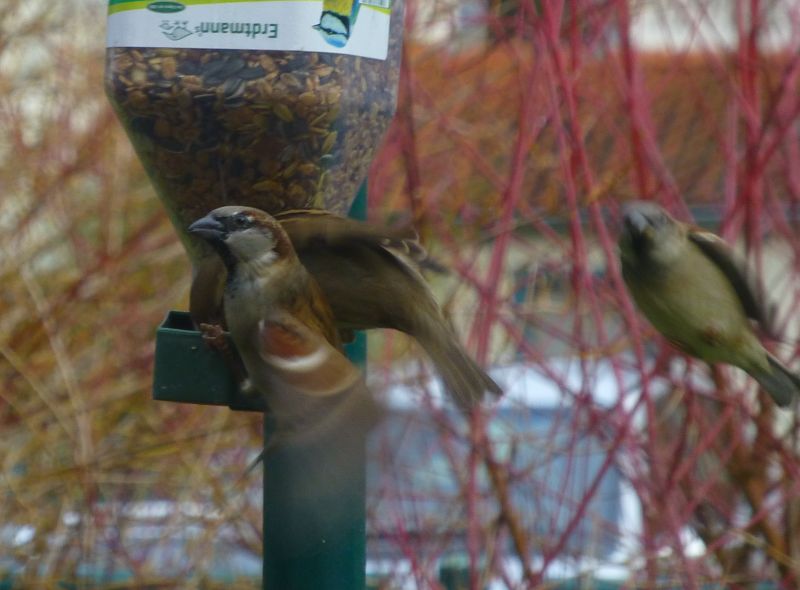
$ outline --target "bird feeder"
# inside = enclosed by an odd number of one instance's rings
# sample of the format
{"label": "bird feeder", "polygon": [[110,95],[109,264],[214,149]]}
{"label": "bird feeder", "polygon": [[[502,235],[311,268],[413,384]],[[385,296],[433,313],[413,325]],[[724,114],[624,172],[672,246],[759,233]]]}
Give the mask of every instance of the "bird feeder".
{"label": "bird feeder", "polygon": [[[327,0],[300,2],[285,0],[193,0],[171,1],[109,0],[105,87],[108,96],[195,267],[203,257],[213,255],[205,244],[186,233],[190,223],[224,204],[248,205],[274,214],[288,209],[323,208],[343,214],[348,212],[395,111],[403,26],[403,0]],[[363,464],[343,502],[357,503],[345,532],[327,522],[323,513],[291,501],[291,487],[302,480],[302,470],[316,468],[309,462],[326,460],[324,447],[316,457],[275,455],[265,460],[265,586],[284,590],[364,588],[364,493]],[[185,313],[171,311],[158,331],[154,391],[155,399],[227,405],[234,409],[264,410],[258,403],[242,398],[224,363],[207,349]],[[308,546],[281,546],[283,538],[312,537]]]}

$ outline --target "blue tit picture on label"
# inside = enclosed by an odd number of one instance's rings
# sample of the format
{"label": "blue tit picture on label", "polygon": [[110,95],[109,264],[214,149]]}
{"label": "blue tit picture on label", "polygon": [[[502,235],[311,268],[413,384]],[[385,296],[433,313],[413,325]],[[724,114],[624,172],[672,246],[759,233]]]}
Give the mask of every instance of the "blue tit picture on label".
{"label": "blue tit picture on label", "polygon": [[313,26],[320,34],[324,40],[332,46],[340,48],[345,46],[350,38],[354,26],[356,22],[360,6],[360,0],[322,0],[322,10],[319,24]]}

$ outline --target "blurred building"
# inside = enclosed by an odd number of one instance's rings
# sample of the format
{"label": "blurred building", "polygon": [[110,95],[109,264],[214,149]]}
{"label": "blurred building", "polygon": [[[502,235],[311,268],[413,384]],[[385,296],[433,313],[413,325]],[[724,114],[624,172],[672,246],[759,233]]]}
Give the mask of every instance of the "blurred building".
{"label": "blurred building", "polygon": [[[534,560],[541,551],[537,539],[553,540],[565,534],[564,557],[569,556],[577,560],[607,560],[618,547],[622,496],[619,470],[615,467],[604,469],[605,454],[602,441],[591,434],[576,432],[572,425],[575,417],[569,408],[539,405],[527,407],[509,405],[498,410],[489,428],[498,460],[509,475],[510,498],[514,506],[520,507],[521,524],[530,536]],[[368,472],[370,513],[368,552],[371,560],[402,559],[406,550],[418,555],[467,556],[467,520],[465,494],[469,463],[466,425],[452,410],[448,415],[464,437],[447,437],[433,420],[418,412],[406,410],[392,414],[376,437]],[[479,467],[476,485],[477,507],[481,527],[492,528],[499,517],[497,504],[485,468]],[[535,372],[516,372],[514,376],[516,389],[540,388]],[[493,549],[501,555],[513,556],[511,541],[503,534],[501,545]],[[597,478],[599,488],[592,494],[588,493]],[[576,522],[571,522],[580,507],[582,511]]]}

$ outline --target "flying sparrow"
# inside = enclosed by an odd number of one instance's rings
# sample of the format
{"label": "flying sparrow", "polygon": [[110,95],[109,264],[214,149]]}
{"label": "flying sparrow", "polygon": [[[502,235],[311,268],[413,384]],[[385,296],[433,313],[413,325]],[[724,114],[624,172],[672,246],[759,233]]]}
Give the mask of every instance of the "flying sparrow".
{"label": "flying sparrow", "polygon": [[619,247],[623,278],[637,306],[658,331],[685,353],[710,363],[725,363],[741,368],[753,377],[778,405],[787,406],[800,392],[800,378],[763,347],[756,334],[753,323],[768,335],[771,331],[770,318],[759,295],[729,246],[718,236],[674,219],[664,209],[652,202],[632,202],[623,209],[623,227],[619,241]]}

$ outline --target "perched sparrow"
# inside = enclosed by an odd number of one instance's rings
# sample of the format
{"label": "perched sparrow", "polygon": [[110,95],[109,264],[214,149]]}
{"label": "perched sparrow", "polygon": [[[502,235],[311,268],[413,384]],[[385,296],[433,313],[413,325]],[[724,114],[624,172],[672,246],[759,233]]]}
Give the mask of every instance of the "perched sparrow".
{"label": "perched sparrow", "polygon": [[[417,267],[434,265],[417,241],[415,232],[405,229],[395,230],[379,227],[319,210],[301,210],[282,213],[276,217],[288,235],[301,261],[317,282],[331,307],[338,327],[344,330],[380,328],[396,329],[414,337],[431,357],[448,391],[460,407],[469,408],[480,402],[486,391],[498,396],[502,390],[470,357],[461,345]],[[190,310],[196,323],[210,323],[206,318],[219,318],[220,284],[224,279],[224,271],[214,259],[206,259],[198,265],[191,292]]]}
{"label": "perched sparrow", "polygon": [[264,395],[279,428],[296,440],[317,428],[344,420],[356,420],[367,430],[379,413],[364,383],[360,371],[339,351],[340,341],[331,310],[317,284],[300,262],[285,232],[274,219],[262,211],[246,207],[229,206],[216,209],[190,226],[189,231],[207,241],[218,254],[228,273],[223,292],[224,319],[253,387]]}
{"label": "perched sparrow", "polygon": [[677,221],[659,206],[650,202],[635,202],[625,206],[619,246],[623,277],[636,304],[658,331],[686,353],[710,363],[722,362],[738,367],[750,374],[780,406],[788,405],[800,391],[800,378],[791,372],[762,346],[751,324],[751,319],[766,333],[770,332],[769,318],[754,288],[728,246],[718,236]]}

